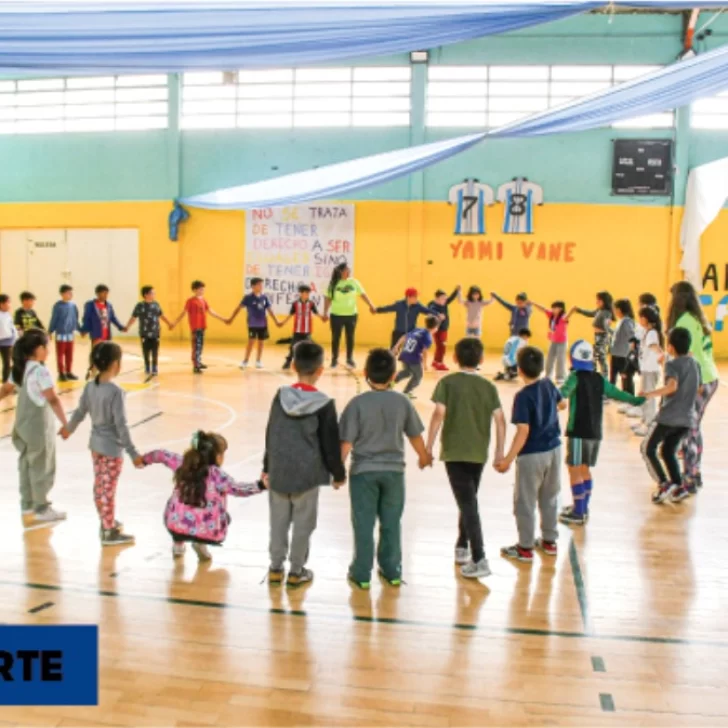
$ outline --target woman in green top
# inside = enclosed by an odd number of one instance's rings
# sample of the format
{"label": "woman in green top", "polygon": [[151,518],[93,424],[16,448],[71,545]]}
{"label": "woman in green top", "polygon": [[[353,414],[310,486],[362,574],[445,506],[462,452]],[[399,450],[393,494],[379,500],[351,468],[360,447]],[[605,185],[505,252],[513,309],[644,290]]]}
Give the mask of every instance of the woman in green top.
{"label": "woman in green top", "polygon": [[325,302],[324,317],[330,317],[332,336],[332,369],[338,366],[339,347],[342,331],[346,332],[347,366],[353,369],[356,365],[353,359],[353,353],[355,342],[355,331],[357,320],[357,296],[361,296],[369,306],[371,312],[376,313],[375,308],[359,281],[350,277],[352,272],[345,261],[334,268],[329,286],[325,294]]}
{"label": "woman in green top", "polygon": [[695,421],[683,443],[684,471],[684,486],[694,495],[702,485],[701,465],[703,446],[702,434],[700,429],[703,416],[710,401],[717,390],[719,383],[718,371],[713,357],[712,330],[703,312],[694,288],[689,282],[683,281],[674,285],[671,290],[672,297],[668,317],[668,329],[679,328],[687,330],[691,336],[691,347],[690,352],[699,365],[701,374],[701,384],[695,406]]}

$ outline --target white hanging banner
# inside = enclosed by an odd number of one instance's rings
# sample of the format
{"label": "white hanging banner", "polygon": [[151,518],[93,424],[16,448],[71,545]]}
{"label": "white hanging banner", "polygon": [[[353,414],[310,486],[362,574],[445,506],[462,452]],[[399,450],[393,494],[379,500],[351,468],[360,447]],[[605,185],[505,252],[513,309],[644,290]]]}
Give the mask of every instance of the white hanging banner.
{"label": "white hanging banner", "polygon": [[681,231],[681,245],[683,253],[681,264],[685,277],[699,291],[703,289],[700,265],[701,236],[718,215],[728,196],[728,158],[723,158],[694,168],[689,172],[686,194],[686,198]]}
{"label": "white hanging banner", "polygon": [[355,226],[354,225],[354,204],[313,204],[284,207],[257,208],[246,211],[244,277],[245,291],[249,291],[251,278],[258,277],[264,279],[264,292],[270,297],[275,313],[287,313],[298,295],[298,286],[303,283],[310,285],[312,290],[311,297],[323,313],[323,297],[329,282],[333,267],[345,261],[353,268]]}

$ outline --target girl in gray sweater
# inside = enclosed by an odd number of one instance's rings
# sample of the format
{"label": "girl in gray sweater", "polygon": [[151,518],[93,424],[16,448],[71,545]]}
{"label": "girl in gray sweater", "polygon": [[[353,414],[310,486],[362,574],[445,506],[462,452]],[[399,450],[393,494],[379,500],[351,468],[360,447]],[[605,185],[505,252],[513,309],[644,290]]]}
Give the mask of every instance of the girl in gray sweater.
{"label": "girl in gray sweater", "polygon": [[125,450],[137,468],[144,467],[144,462],[132,442],[125,414],[124,391],[112,381],[120,372],[122,350],[117,344],[107,341],[96,344],[91,355],[91,368],[97,371],[95,379],[87,384],[69,424],[60,431],[64,440],[69,438],[88,414],[91,420],[90,446],[94,471],[94,498],[101,522],[100,538],[103,546],[113,546],[133,543],[134,537],[122,532],[122,524],[115,519],[115,494],[123,463],[122,455]]}
{"label": "girl in gray sweater", "polygon": [[634,394],[634,371],[627,366],[628,357],[630,350],[630,342],[635,336],[636,332],[633,309],[631,303],[628,299],[620,299],[615,302],[614,307],[617,323],[613,338],[611,352],[610,381],[612,385],[616,385],[617,377],[620,377],[623,391]]}

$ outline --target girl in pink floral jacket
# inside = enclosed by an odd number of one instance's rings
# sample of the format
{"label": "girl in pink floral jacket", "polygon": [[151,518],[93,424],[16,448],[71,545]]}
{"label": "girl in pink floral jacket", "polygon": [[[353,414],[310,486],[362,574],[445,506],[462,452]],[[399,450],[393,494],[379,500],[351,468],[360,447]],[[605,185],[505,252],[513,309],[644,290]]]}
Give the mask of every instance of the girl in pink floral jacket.
{"label": "girl in pink floral jacket", "polygon": [[227,509],[227,496],[247,497],[261,493],[265,488],[262,482],[248,483],[238,483],[220,469],[228,446],[225,438],[217,434],[198,431],[193,436],[190,449],[182,456],[163,450],[152,451],[143,457],[145,465],[162,464],[173,470],[175,487],[165,509],[165,524],[174,541],[173,548],[173,557],[181,557],[184,553],[186,540],[190,542],[200,560],[210,560],[211,556],[207,548],[207,544],[220,545],[225,539],[230,519]]}

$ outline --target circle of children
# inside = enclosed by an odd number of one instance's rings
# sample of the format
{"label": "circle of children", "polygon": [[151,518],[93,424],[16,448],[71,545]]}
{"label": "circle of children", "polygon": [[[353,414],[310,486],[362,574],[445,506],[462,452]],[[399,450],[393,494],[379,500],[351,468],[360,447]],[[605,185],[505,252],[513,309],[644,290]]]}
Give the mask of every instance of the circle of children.
{"label": "circle of children", "polygon": [[[652,496],[653,503],[679,502],[701,489],[701,420],[719,384],[709,327],[693,287],[685,281],[673,285],[665,328],[655,296],[642,294],[636,318],[630,301],[599,291],[594,309],[568,308],[560,300],[545,308],[520,293],[513,303],[472,286],[464,299],[458,286],[450,295],[439,289],[428,306],[421,304],[414,288],[393,305],[376,308],[344,263],[336,268],[320,315],[305,285],[289,311],[295,320],[291,347],[283,368],[294,367],[298,382],[279,389],[270,408],[262,476],[254,483],[238,483],[222,470],[227,444],[220,434],[197,432],[184,456],[159,449],[141,456],[133,444],[126,421],[123,390],[113,382],[120,370],[122,351],[112,340],[111,325],[125,331],[138,319],[146,373],[156,377],[161,319],[172,329],[187,314],[192,334],[193,371],[201,373],[207,313],[231,324],[240,309],[247,308],[249,336],[244,368],[257,341],[257,364],[260,368],[269,315],[281,327],[259,278],[228,320],[211,310],[204,297],[204,283],[197,281],[181,315],[173,322],[166,319],[151,287],[146,287],[126,327],[118,321],[104,285],[85,306],[81,324],[70,286],[62,286],[47,333],[34,311],[32,293],[21,294],[22,307],[11,317],[9,296],[0,295],[0,340],[4,379],[0,397],[18,394],[12,441],[19,454],[19,476],[22,516],[26,529],[47,526],[67,517],[47,500],[55,479],[56,417],[63,440],[69,438],[86,417],[90,417],[95,502],[99,514],[101,543],[106,547],[134,542],[115,518],[115,494],[125,450],[137,468],[160,463],[173,471],[174,490],[166,505],[165,522],[178,558],[189,541],[201,561],[211,558],[208,546],[223,544],[228,528],[227,496],[250,496],[267,490],[270,503],[270,582],[297,586],[312,581],[313,573],[306,567],[322,484],[341,487],[347,479],[346,462],[350,456],[349,484],[355,553],[347,577],[357,588],[369,588],[375,558],[374,529],[379,519],[378,567],[380,576],[391,585],[400,585],[402,562],[400,527],[405,497],[405,438],[413,445],[421,469],[433,465],[433,449],[441,433],[439,451],[460,513],[454,555],[463,577],[480,578],[491,574],[485,555],[477,495],[495,425],[494,469],[505,474],[515,463],[514,511],[519,541],[500,550],[503,557],[531,563],[536,548],[548,557],[557,555],[557,521],[579,527],[587,523],[602,430],[603,404],[611,398],[624,403],[619,412],[636,419],[635,432],[645,437],[641,449],[657,487]],[[324,368],[324,349],[311,339],[313,315],[332,323],[332,366],[337,366],[340,334],[347,334],[347,364],[351,367],[358,297],[363,297],[373,314],[396,314],[390,347],[371,350],[363,370],[370,390],[351,399],[339,419],[333,400],[315,388]],[[497,380],[521,379],[524,386],[515,396],[511,419],[517,432],[506,450],[506,422],[496,386],[478,373],[485,352],[481,341],[483,309],[496,301],[510,313],[510,331]],[[438,380],[431,399],[435,405],[428,432],[409,399],[392,388],[406,379],[405,393],[411,396],[423,377],[427,350],[435,343],[434,370],[444,371],[450,305],[456,301],[467,309],[465,335],[454,348],[456,371]],[[46,366],[50,336],[55,335],[59,380],[71,380],[74,333],[89,334],[92,340],[91,374],[76,409],[68,422]],[[562,452],[558,410],[568,408],[566,459],[574,502],[558,514]],[[528,344],[532,310],[545,313],[550,343],[547,356]],[[593,318],[594,342],[578,341],[568,348],[568,323],[574,313]],[[540,510],[541,536],[536,539],[536,509]],[[634,375],[641,374],[640,395],[635,395]],[[418,314],[425,314],[424,328],[417,325]],[[681,448],[683,472],[676,456]]]}

